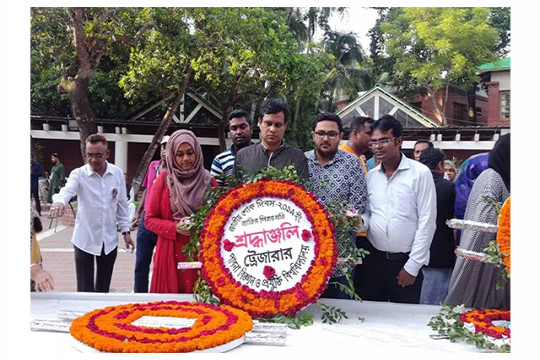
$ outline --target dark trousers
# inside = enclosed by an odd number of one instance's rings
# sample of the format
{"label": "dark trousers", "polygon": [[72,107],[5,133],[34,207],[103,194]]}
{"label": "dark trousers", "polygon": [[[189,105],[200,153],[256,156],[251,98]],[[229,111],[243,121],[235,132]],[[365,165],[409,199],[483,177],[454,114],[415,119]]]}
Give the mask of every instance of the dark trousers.
{"label": "dark trousers", "polygon": [[386,252],[382,252],[373,247],[369,241],[361,246],[370,252],[363,260],[363,271],[361,271],[357,280],[358,284],[357,293],[363,300],[380,301],[388,301],[400,303],[419,303],[422,285],[423,276],[421,270],[418,274],[414,283],[411,285],[403,287],[397,284],[397,276],[409,258],[407,253],[400,253],[403,255],[393,255],[389,260]]}
{"label": "dark trousers", "polygon": [[[355,266],[354,272],[353,283],[354,283],[355,293],[360,297],[359,290],[363,277],[364,265],[363,263]],[[366,247],[368,242],[367,237],[363,236],[357,236],[356,239],[356,244],[357,248],[363,248],[364,250],[368,250]],[[364,258],[362,258],[362,263],[364,260]]]}
{"label": "dark trousers", "polygon": [[[109,291],[113,271],[113,267],[117,256],[117,248],[116,248],[105,256],[103,245],[100,257],[88,253],[74,246],[75,254],[75,262],[77,282],[77,292],[101,292],[108,293]],[[94,258],[96,262],[96,279],[94,285]]]}
{"label": "dark trousers", "polygon": [[134,274],[134,293],[148,293],[149,281],[149,270],[152,259],[153,252],[157,242],[157,234],[147,229],[144,224],[145,214],[142,215],[137,233],[136,248],[136,258]]}
{"label": "dark trousers", "polygon": [[328,286],[321,296],[321,298],[325,298],[348,299],[352,299],[348,294],[341,290],[339,286],[334,283],[339,283],[348,286],[348,282],[347,281],[346,276],[341,276],[339,277],[331,277],[328,282]]}
{"label": "dark trousers", "polygon": [[38,213],[40,217],[41,215],[41,205],[39,195],[39,187],[35,188],[31,188],[31,199],[33,196],[35,203],[36,210]]}

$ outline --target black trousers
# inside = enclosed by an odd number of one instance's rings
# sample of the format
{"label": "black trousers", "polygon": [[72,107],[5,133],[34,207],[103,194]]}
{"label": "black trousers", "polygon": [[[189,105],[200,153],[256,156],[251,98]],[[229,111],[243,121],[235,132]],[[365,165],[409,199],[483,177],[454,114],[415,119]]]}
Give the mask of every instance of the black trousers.
{"label": "black trousers", "polygon": [[417,276],[415,282],[411,285],[403,287],[397,284],[397,276],[407,261],[409,256],[405,253],[401,255],[392,256],[392,259],[388,259],[386,253],[377,250],[367,239],[361,243],[362,247],[370,252],[363,260],[362,271],[357,272],[357,276],[355,280],[356,293],[364,300],[379,301],[388,301],[400,303],[419,303],[423,277],[421,270]]}
{"label": "black trousers", "polygon": [[31,199],[33,196],[35,203],[36,210],[38,213],[40,217],[41,215],[41,205],[39,195],[39,187],[35,188],[31,188]]}
{"label": "black trousers", "polygon": [[[116,248],[105,256],[103,245],[100,257],[88,253],[74,246],[75,254],[75,262],[77,282],[77,292],[101,292],[108,293],[109,291],[113,271],[113,267],[117,256],[117,248]],[[94,282],[94,258],[97,266],[95,285]]]}

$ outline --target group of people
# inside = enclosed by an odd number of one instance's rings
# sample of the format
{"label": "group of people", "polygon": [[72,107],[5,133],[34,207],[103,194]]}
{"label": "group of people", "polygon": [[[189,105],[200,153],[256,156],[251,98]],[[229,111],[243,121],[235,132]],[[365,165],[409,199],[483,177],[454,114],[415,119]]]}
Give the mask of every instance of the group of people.
{"label": "group of people", "polygon": [[62,184],[61,183],[65,177],[65,170],[64,166],[61,162],[58,153],[53,153],[51,156],[51,162],[53,165],[50,172],[48,170],[44,170],[40,164],[36,162],[34,154],[30,154],[31,161],[30,166],[31,176],[30,174],[31,194],[31,201],[33,198],[35,209],[41,217],[41,203],[52,203],[52,195],[58,191]]}
{"label": "group of people", "polygon": [[[247,174],[271,166],[279,170],[291,165],[325,206],[330,202],[344,202],[362,217],[363,227],[359,229],[338,229],[338,257],[346,257],[357,246],[370,251],[361,264],[355,266],[341,263],[335,268],[323,297],[349,298],[339,284],[345,284],[347,277],[354,279],[355,290],[362,299],[408,303],[440,303],[445,301],[449,288],[448,301],[464,303],[469,298],[474,305],[478,290],[470,289],[472,283],[483,283],[484,270],[477,267],[491,264],[473,264],[474,270],[466,259],[454,260],[455,234],[446,224],[446,220],[454,217],[454,207],[457,203],[459,175],[466,172],[445,161],[444,153],[428,141],[420,141],[415,145],[414,158],[409,158],[402,153],[403,125],[390,114],[376,120],[366,117],[355,117],[350,124],[348,140],[343,145],[344,130],[341,118],[334,113],[321,113],[313,120],[311,134],[315,149],[306,152],[283,141],[290,114],[287,105],[282,99],[268,99],[261,105],[257,119],[261,142],[252,142],[253,127],[249,114],[243,110],[234,110],[228,115],[231,146],[213,159],[210,171],[205,169],[201,145],[190,130],[178,130],[163,139],[161,145],[161,158],[151,163],[142,185],[144,192],[142,201],[131,221],[128,212],[126,189],[121,169],[107,162],[109,152],[106,138],[99,134],[89,135],[86,145],[88,163],[72,172],[65,187],[53,196],[52,216],[61,216],[69,199],[78,195],[78,212],[72,241],[74,246],[78,291],[108,292],[118,244],[117,227],[121,232],[127,247],[135,249],[129,229],[138,225],[134,291],[164,293],[192,292],[198,271],[179,269],[177,264],[187,260],[183,248],[192,233],[183,225],[205,202],[204,195],[210,187],[223,186],[228,175],[240,180]],[[491,195],[500,200],[509,195],[509,134],[502,137],[489,155],[490,170],[476,180],[470,194],[465,218],[472,218],[479,210],[479,193],[485,194],[488,182],[498,174],[508,181],[495,181],[498,192]],[[465,231],[462,235],[462,246],[476,242],[475,235]],[[370,165],[364,156],[371,151],[374,164]],[[97,278],[94,283],[94,257],[97,264]],[[466,272],[472,272],[477,278],[468,280]],[[506,302],[497,302],[494,307],[506,306]],[[484,221],[494,220],[491,213]],[[496,290],[489,285],[488,294]],[[153,259],[152,278],[149,269]]]}

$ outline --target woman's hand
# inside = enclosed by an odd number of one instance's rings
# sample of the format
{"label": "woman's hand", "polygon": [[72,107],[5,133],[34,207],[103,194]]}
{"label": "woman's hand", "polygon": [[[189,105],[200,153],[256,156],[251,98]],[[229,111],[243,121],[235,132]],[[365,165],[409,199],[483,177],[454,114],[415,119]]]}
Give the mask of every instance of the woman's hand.
{"label": "woman's hand", "polygon": [[190,231],[192,224],[190,218],[191,217],[185,217],[181,218],[176,227],[176,231],[180,234],[186,236],[191,236],[191,229]]}
{"label": "woman's hand", "polygon": [[41,266],[37,264],[31,264],[31,278],[35,283],[35,290],[38,292],[43,292],[50,291],[54,290],[54,283],[52,277],[48,272],[41,268]]}

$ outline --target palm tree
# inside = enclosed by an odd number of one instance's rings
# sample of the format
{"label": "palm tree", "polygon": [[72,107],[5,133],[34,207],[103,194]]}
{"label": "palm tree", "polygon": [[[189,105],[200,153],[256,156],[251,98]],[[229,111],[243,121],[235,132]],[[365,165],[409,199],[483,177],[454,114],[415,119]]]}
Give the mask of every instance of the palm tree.
{"label": "palm tree", "polygon": [[366,65],[367,57],[361,45],[353,33],[343,33],[335,31],[328,31],[324,37],[322,42],[324,51],[333,56],[333,60],[330,65],[327,72],[325,85],[321,92],[321,99],[320,110],[325,111],[337,111],[336,101],[345,98],[352,100],[357,97],[359,91],[366,90],[372,87],[373,83],[371,73]]}

